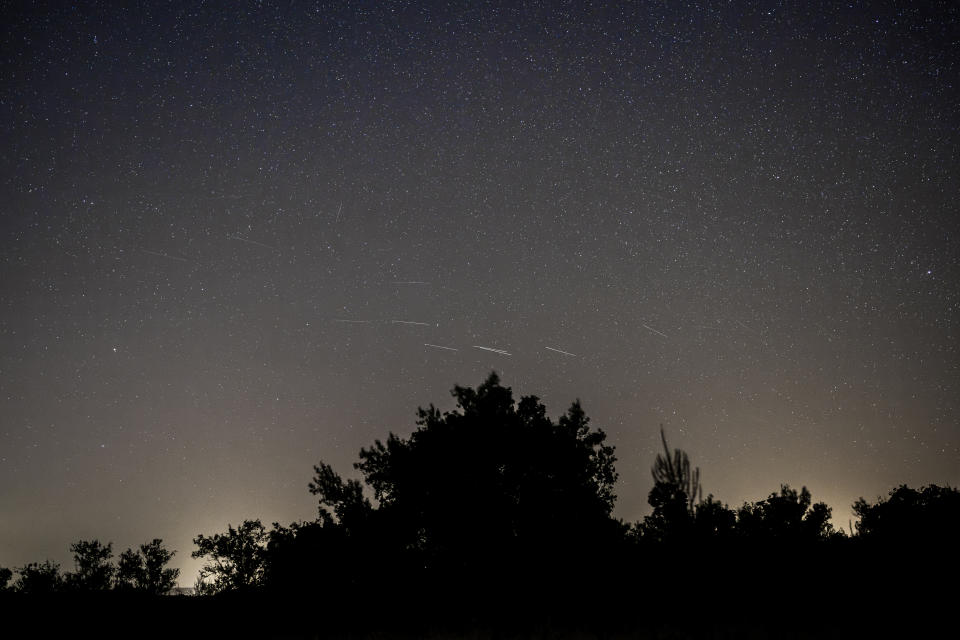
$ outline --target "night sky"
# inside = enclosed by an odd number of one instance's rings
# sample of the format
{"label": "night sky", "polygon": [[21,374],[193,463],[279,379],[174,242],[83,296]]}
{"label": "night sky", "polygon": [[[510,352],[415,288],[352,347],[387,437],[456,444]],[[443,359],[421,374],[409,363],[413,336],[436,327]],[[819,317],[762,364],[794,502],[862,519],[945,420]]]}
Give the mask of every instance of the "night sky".
{"label": "night sky", "polygon": [[701,470],[704,489],[736,507],[790,484],[833,506],[835,525],[847,528],[855,498],[874,499],[899,484],[960,484],[960,151],[960,7],[954,2],[647,2],[625,3],[365,2],[145,2],[131,10],[110,2],[3,3],[0,83],[0,566],[53,559],[72,569],[68,545],[84,537],[114,541],[116,552],[160,536],[174,550],[184,586],[197,577],[191,538],[252,518],[284,523],[316,517],[316,500],[307,491],[313,464],[323,460],[350,478],[359,448],[388,433],[411,434],[420,405],[451,409],[453,384],[476,386],[494,369],[515,395],[536,394],[556,417],[576,398],[618,451],[617,516],[632,522],[645,515],[660,424]]}

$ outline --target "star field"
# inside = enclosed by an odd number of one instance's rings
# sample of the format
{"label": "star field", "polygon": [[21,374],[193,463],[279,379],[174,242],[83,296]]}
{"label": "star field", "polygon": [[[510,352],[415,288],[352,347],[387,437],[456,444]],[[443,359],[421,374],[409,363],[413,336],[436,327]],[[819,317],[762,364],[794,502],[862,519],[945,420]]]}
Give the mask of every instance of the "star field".
{"label": "star field", "polygon": [[646,513],[659,424],[702,470],[704,490],[733,505],[764,497],[783,483],[806,487],[834,508],[834,524],[846,527],[856,497],[874,498],[898,484],[960,483],[958,122],[960,10],[954,3],[725,2],[568,3],[423,2],[263,3],[147,3],[133,11],[104,3],[7,3],[3,9],[0,79],[0,566],[16,566],[49,557],[67,564],[69,543],[94,536],[124,549],[160,536],[174,550],[184,585],[194,581],[191,538],[252,518],[286,523],[316,515],[306,484],[320,459],[350,476],[357,451],[388,432],[411,433],[418,405],[452,408],[450,387],[479,384],[494,368],[515,394],[537,394],[555,416],[577,398],[618,451],[617,516],[633,522]]}

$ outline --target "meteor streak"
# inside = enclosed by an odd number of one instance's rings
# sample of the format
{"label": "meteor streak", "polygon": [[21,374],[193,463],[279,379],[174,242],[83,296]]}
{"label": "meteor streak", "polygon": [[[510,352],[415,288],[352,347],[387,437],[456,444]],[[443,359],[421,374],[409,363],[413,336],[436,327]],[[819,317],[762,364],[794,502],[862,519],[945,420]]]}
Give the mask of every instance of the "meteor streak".
{"label": "meteor streak", "polygon": [[663,337],[663,338],[667,338],[669,337],[665,334],[645,324],[642,324],[642,326],[650,331]]}
{"label": "meteor streak", "polygon": [[511,354],[506,351],[501,349],[497,349],[483,346],[474,345],[474,349],[475,348],[496,353],[503,355],[511,356]]}
{"label": "meteor streak", "polygon": [[578,357],[575,354],[558,349],[550,347],[546,346],[548,347],[543,347],[548,350],[549,350],[565,355],[574,357]]}
{"label": "meteor streak", "polygon": [[180,257],[171,255],[165,253],[153,251],[146,249],[141,248],[141,252],[155,256],[183,262],[192,262],[185,258]]}
{"label": "meteor streak", "polygon": [[227,237],[229,239],[238,241],[268,249],[279,253],[278,249],[272,246],[255,240],[251,240],[238,235],[232,235],[228,234]]}
{"label": "meteor streak", "polygon": [[424,346],[433,348],[438,349],[440,349],[452,351],[458,351],[458,349],[454,348],[426,343],[424,343]]}

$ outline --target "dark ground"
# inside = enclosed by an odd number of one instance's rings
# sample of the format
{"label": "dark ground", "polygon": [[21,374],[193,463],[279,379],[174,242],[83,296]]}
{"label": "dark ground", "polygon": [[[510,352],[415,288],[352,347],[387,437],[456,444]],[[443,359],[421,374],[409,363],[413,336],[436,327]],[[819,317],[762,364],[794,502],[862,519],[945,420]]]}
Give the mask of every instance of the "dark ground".
{"label": "dark ground", "polygon": [[575,594],[547,588],[539,593],[524,593],[507,585],[498,593],[484,595],[451,586],[431,591],[414,585],[406,592],[378,595],[375,588],[350,600],[333,592],[311,596],[273,597],[261,594],[207,598],[176,596],[153,598],[106,594],[85,596],[63,594],[45,598],[3,594],[0,606],[10,637],[177,638],[328,638],[356,640],[397,638],[540,639],[635,639],[642,640],[818,638],[932,637],[950,621],[955,604],[941,578],[953,579],[928,562],[912,567],[907,560],[897,568],[867,569],[840,582],[807,563],[771,557],[768,567],[738,573],[736,565],[718,566],[708,576],[685,573],[681,566],[673,575],[652,572],[637,577],[631,590],[622,584],[613,589],[584,580]]}

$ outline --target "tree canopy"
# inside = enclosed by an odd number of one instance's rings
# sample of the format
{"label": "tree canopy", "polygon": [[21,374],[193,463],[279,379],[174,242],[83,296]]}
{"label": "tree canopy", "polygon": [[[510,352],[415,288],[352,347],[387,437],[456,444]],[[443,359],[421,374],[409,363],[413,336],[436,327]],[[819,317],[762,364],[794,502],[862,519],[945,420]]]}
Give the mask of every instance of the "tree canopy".
{"label": "tree canopy", "polygon": [[139,550],[128,549],[122,553],[118,562],[116,577],[117,588],[159,595],[167,593],[176,586],[176,582],[180,569],[166,567],[175,554],[164,547],[161,539],[154,539],[150,542],[140,545]]}
{"label": "tree canopy", "polygon": [[[378,440],[370,447],[362,449],[357,467],[364,481],[343,480],[327,464],[317,464],[310,490],[319,497],[321,515],[353,531],[373,522],[409,551],[418,553],[425,565],[478,568],[502,565],[509,558],[540,556],[563,553],[566,558],[586,550],[617,529],[611,518],[616,478],[614,448],[606,444],[604,431],[592,428],[578,400],[556,421],[551,420],[537,396],[524,396],[516,404],[510,388],[502,386],[494,372],[477,389],[454,386],[455,410],[441,413],[434,405],[417,410],[417,427],[408,439],[390,433],[385,443]],[[370,490],[376,506],[364,495],[364,486]]]}
{"label": "tree canopy", "polygon": [[110,562],[112,555],[112,543],[103,544],[98,540],[86,541],[82,540],[72,544],[70,548],[74,555],[75,571],[67,574],[65,580],[69,588],[80,591],[101,591],[109,589],[112,585],[115,568]]}
{"label": "tree canopy", "polygon": [[191,554],[193,558],[208,558],[209,562],[201,569],[196,585],[199,594],[213,594],[234,591],[249,591],[262,585],[264,574],[265,555],[268,533],[260,520],[246,520],[237,529],[229,525],[226,533],[207,536],[200,534],[193,540],[198,549]]}
{"label": "tree canopy", "polygon": [[[35,595],[61,592],[88,593],[112,591],[133,591],[157,595],[167,594],[175,587],[180,570],[166,567],[175,553],[166,549],[160,538],[139,546],[139,551],[128,549],[122,553],[116,565],[112,563],[112,543],[103,543],[95,539],[78,541],[69,547],[74,556],[74,571],[61,574],[60,565],[49,560],[42,563],[31,563],[16,569],[17,578],[8,589],[15,592]],[[14,574],[10,569],[0,569],[0,592],[4,589]]]}
{"label": "tree canopy", "polygon": [[25,594],[36,595],[51,594],[59,591],[63,588],[64,581],[60,571],[60,564],[48,560],[41,563],[30,563],[17,569],[18,577],[13,587],[14,591]]}
{"label": "tree canopy", "polygon": [[831,509],[824,503],[820,502],[813,504],[810,492],[804,486],[799,492],[783,484],[779,493],[772,493],[764,500],[753,503],[746,503],[739,509],[737,517],[737,527],[742,536],[759,540],[775,540],[783,542],[810,541],[825,540],[833,534],[833,528],[830,523]]}
{"label": "tree canopy", "polygon": [[929,485],[918,490],[902,485],[890,491],[888,498],[879,498],[874,505],[861,498],[852,506],[859,519],[856,532],[863,538],[874,542],[895,543],[910,543],[922,540],[955,542],[960,536],[960,492],[957,488]]}
{"label": "tree canopy", "polygon": [[661,424],[660,433],[664,453],[657,455],[651,471],[654,484],[648,496],[648,502],[653,508],[653,513],[644,520],[640,527],[644,536],[661,541],[681,541],[691,534],[693,523],[696,517],[698,501],[702,501],[702,491],[699,467],[692,469],[686,452],[680,449],[675,449],[671,452],[667,442],[664,430]]}

